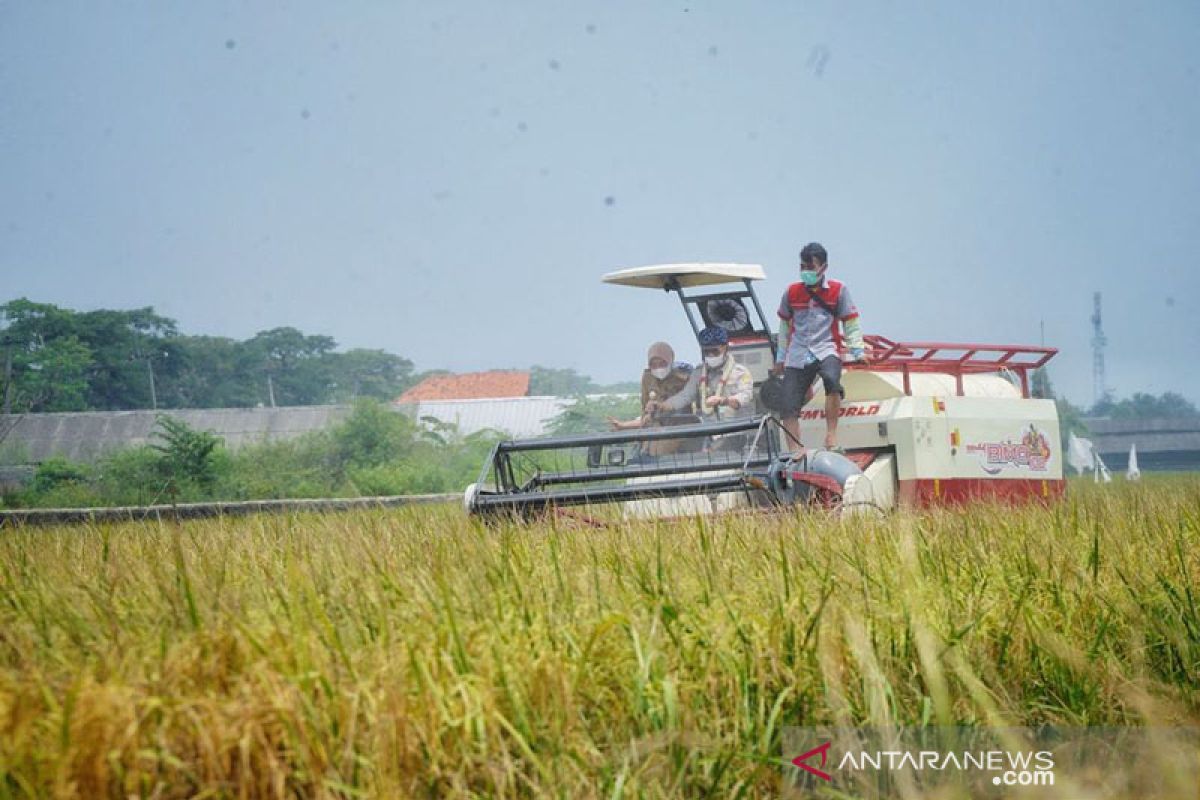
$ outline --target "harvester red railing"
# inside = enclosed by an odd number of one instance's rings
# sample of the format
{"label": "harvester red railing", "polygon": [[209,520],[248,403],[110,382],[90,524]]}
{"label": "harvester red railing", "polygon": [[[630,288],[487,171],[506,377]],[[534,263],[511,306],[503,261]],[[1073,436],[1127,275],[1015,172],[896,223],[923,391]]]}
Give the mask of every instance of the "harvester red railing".
{"label": "harvester red railing", "polygon": [[864,336],[867,364],[849,367],[874,371],[902,372],[905,394],[911,394],[910,377],[912,373],[941,373],[955,376],[957,395],[963,395],[963,375],[1010,371],[1019,378],[1023,397],[1029,398],[1029,372],[1043,366],[1059,351],[1055,348],[1024,345],[1004,345],[937,342],[897,342],[878,335]]}

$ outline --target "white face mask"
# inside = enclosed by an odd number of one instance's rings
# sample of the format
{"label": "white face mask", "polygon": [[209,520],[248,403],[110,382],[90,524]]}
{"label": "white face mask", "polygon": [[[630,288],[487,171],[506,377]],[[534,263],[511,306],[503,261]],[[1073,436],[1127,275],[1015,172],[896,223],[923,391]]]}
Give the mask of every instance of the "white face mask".
{"label": "white face mask", "polygon": [[719,356],[709,356],[704,358],[706,365],[711,368],[719,368],[726,360],[726,355],[721,355]]}
{"label": "white face mask", "polygon": [[670,373],[670,367],[664,367],[662,368],[658,368],[650,369],[651,375],[657,379],[662,380],[666,378]]}

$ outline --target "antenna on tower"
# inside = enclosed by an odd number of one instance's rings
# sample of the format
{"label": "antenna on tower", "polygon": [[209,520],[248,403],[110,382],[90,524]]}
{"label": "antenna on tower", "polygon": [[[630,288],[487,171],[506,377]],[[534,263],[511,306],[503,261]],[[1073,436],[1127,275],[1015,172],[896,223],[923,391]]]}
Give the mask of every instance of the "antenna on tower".
{"label": "antenna on tower", "polygon": [[1109,392],[1106,385],[1104,351],[1107,341],[1102,329],[1101,292],[1097,291],[1094,295],[1094,310],[1091,320],[1093,327],[1092,347],[1093,353],[1094,404],[1098,405],[1109,398]]}

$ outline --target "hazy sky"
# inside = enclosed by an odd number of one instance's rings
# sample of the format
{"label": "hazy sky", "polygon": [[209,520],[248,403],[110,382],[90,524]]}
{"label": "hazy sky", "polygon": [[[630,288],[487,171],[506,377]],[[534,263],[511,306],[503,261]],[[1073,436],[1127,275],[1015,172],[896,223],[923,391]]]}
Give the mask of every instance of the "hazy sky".
{"label": "hazy sky", "polygon": [[78,309],[152,306],[190,332],[243,338],[283,324],[334,337],[344,347],[385,348],[428,368],[463,370],[539,364],[577,368],[605,382],[637,377],[648,342],[666,337],[686,356],[696,356],[679,303],[661,293],[600,284],[599,275],[616,268],[671,261],[720,260],[762,263],[769,277],[758,289],[768,310],[796,275],[797,251],[811,239],[827,245],[833,274],[850,285],[868,331],[896,338],[1038,343],[1043,319],[1046,343],[1061,348],[1051,377],[1073,401],[1091,402],[1091,292],[1103,290],[1109,384],[1118,394],[1175,389],[1200,402],[1200,276],[1200,4],[1193,2],[865,3],[749,2],[109,3],[0,2],[0,301],[22,296]]}

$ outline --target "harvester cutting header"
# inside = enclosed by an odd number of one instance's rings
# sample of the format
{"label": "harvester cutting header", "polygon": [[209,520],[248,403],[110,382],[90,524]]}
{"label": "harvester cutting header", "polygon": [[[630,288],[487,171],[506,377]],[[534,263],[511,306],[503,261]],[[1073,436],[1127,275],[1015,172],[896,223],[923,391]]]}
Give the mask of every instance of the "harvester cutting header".
{"label": "harvester cutting header", "polygon": [[[876,334],[835,342],[836,355],[845,365],[839,381],[819,380],[793,426],[775,369],[786,345],[773,335],[753,284],[767,277],[759,264],[691,263],[628,268],[602,276],[605,283],[676,293],[697,339],[717,331],[732,360],[749,372],[754,385],[752,406],[700,417],[660,404],[646,427],[596,434],[502,442],[495,447],[476,482],[465,491],[464,505],[471,514],[527,514],[569,506],[620,502],[630,516],[677,516],[745,508],[769,508],[805,503],[851,511],[925,506],[990,498],[1014,501],[1056,498],[1065,490],[1058,418],[1054,401],[1030,398],[1030,372],[1046,364],[1058,350],[1038,346],[895,341]],[[802,449],[800,443],[830,442],[827,409],[837,414],[837,448]],[[840,402],[827,402],[826,387],[845,395]]]}

